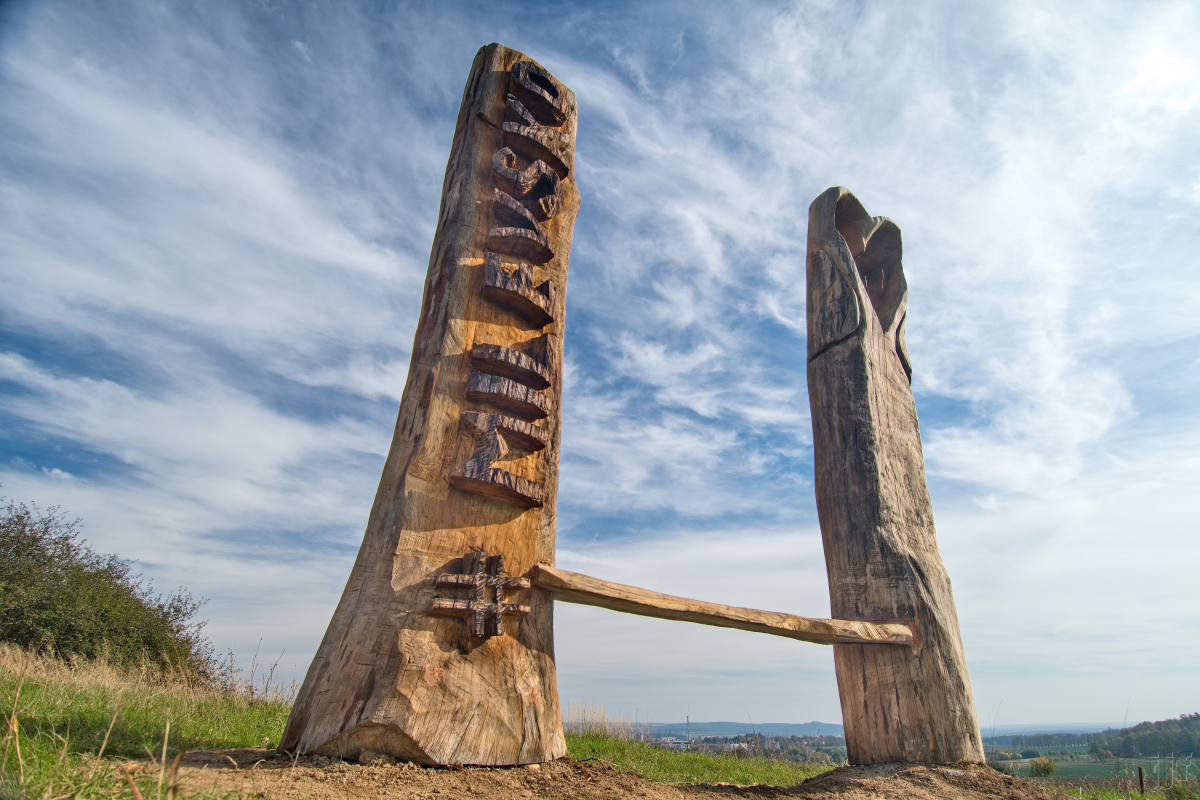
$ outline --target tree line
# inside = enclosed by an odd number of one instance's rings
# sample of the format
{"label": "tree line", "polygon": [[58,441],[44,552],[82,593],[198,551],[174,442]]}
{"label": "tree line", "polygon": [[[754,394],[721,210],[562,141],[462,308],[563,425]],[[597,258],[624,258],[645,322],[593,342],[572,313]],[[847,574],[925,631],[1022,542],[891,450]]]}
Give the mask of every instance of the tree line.
{"label": "tree line", "polygon": [[1144,757],[1157,754],[1200,755],[1200,712],[1155,722],[1143,722],[1131,727],[1084,734],[1041,734],[1011,737],[1012,747],[1020,749],[1044,749],[1087,745],[1091,755],[1099,757]]}

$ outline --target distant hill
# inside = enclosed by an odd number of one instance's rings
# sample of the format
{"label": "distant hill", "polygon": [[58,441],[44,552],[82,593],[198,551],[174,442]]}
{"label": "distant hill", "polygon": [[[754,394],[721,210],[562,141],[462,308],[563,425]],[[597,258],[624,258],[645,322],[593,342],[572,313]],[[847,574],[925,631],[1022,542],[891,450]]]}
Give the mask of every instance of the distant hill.
{"label": "distant hill", "polygon": [[1057,722],[1047,723],[1038,722],[1027,724],[997,724],[993,726],[981,723],[979,727],[983,729],[983,739],[988,742],[993,734],[998,738],[1002,736],[1013,736],[1064,733],[1097,733],[1101,730],[1107,730],[1121,727],[1121,722]]}
{"label": "distant hill", "polygon": [[[745,723],[722,721],[715,722],[690,722],[690,729],[692,736],[711,736],[730,737],[754,733],[772,736],[844,736],[843,726],[839,724],[825,723],[816,721],[802,724],[790,723]],[[656,737],[676,735],[681,737],[685,735],[688,729],[686,721],[676,723],[651,723],[647,726],[651,735]]]}

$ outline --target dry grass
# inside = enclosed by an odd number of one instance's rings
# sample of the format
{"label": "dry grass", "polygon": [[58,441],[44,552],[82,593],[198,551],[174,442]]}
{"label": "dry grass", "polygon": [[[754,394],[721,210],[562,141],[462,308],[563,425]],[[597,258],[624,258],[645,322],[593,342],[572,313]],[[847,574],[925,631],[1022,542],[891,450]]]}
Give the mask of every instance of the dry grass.
{"label": "dry grass", "polygon": [[622,740],[632,740],[635,733],[646,731],[635,731],[635,726],[627,718],[609,713],[602,705],[590,702],[575,702],[568,706],[563,716],[564,731],[571,736],[597,735]]}
{"label": "dry grass", "polygon": [[7,645],[0,645],[0,711],[6,719],[0,766],[0,798],[129,797],[135,783],[123,773],[122,760],[151,758],[158,766],[151,774],[139,773],[136,783],[144,800],[174,797],[172,760],[185,749],[269,746],[278,741],[290,704],[284,690],[265,680],[252,687],[248,681],[227,680],[219,687],[201,686],[185,674],[153,667],[147,662],[135,669],[122,668],[106,661],[68,661],[46,654],[32,653]]}

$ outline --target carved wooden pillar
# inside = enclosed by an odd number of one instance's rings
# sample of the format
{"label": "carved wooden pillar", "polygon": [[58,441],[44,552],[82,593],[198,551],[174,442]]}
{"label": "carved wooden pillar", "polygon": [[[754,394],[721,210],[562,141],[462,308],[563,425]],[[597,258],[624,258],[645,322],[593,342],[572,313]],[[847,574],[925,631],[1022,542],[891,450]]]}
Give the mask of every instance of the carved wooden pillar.
{"label": "carved wooden pillar", "polygon": [[931,503],[926,484],[918,422],[910,382],[911,368],[904,342],[907,287],[902,268],[900,230],[890,219],[870,216],[848,189],[837,187],[825,191],[810,206],[807,260],[808,383],[814,435],[815,485],[834,617],[849,620],[915,618],[916,648],[834,644],[835,662],[850,763],[983,761],[984,757],[950,582],[937,548]]}
{"label": "carved wooden pillar", "polygon": [[473,63],[458,116],[408,377],[390,450],[356,563],[290,716],[281,749],[356,758],[364,748],[423,763],[497,765],[540,762],[566,754],[553,660],[552,597],[519,577],[536,563],[554,564],[563,326],[568,258],[579,196],[573,174],[576,103],[572,92],[523,54],[493,43],[480,50]]}

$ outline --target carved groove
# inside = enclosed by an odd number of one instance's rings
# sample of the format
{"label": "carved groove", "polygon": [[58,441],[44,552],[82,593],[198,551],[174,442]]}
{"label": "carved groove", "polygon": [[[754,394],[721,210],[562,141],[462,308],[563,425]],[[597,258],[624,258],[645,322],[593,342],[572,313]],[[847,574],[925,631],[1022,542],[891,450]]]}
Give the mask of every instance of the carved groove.
{"label": "carved groove", "polygon": [[520,198],[527,198],[521,201],[532,215],[539,221],[546,221],[556,216],[561,207],[561,199],[559,194],[560,180],[556,172],[540,160],[535,160],[523,170],[517,169],[517,155],[509,148],[505,147],[497,151],[493,157],[493,171],[502,178],[511,195]]}
{"label": "carved groove", "polygon": [[488,247],[491,251],[522,258],[535,264],[542,265],[553,259],[554,255],[547,238],[541,231],[515,227],[497,227],[490,230],[488,234]]}
{"label": "carved groove", "polygon": [[515,196],[522,197],[532,191],[537,184],[544,180],[551,182],[556,189],[560,181],[557,173],[544,162],[539,160],[532,161],[523,171],[516,168],[516,154],[509,148],[505,147],[495,152],[492,161],[494,172],[508,182]]}
{"label": "carved groove", "polygon": [[475,344],[471,353],[471,365],[477,370],[505,377],[539,390],[548,389],[551,384],[549,372],[545,366],[527,355],[503,346],[487,344]]}
{"label": "carved groove", "polygon": [[506,501],[525,508],[542,507],[543,497],[538,486],[524,478],[494,467],[494,463],[509,453],[509,442],[532,452],[543,449],[547,444],[546,434],[531,424],[499,415],[474,412],[463,412],[462,419],[469,427],[476,444],[476,449],[470,458],[449,476],[450,485],[464,490]]}
{"label": "carved groove", "polygon": [[530,613],[530,606],[506,602],[504,596],[505,592],[531,588],[530,580],[519,577],[507,577],[503,575],[503,556],[485,556],[481,551],[471,551],[462,558],[463,573],[439,575],[434,584],[437,588],[471,589],[469,598],[435,598],[430,613],[464,617],[472,636],[480,638],[505,634],[504,616],[522,617]]}
{"label": "carved groove", "polygon": [[450,484],[457,488],[474,493],[492,497],[525,508],[539,508],[543,506],[542,492],[537,485],[521,477],[497,468],[491,468],[474,472],[455,473],[450,478]]}
{"label": "carved groove", "polygon": [[569,150],[571,145],[570,140],[564,133],[538,124],[515,96],[509,95],[506,106],[520,121],[504,121],[501,127],[503,144],[530,161],[541,160],[553,169],[561,179],[566,179],[570,171],[564,156]]}
{"label": "carved groove", "polygon": [[507,378],[495,375],[474,372],[469,375],[466,395],[468,399],[487,403],[529,420],[536,420],[548,417],[551,412],[550,402],[544,394]]}
{"label": "carved groove", "polygon": [[492,210],[496,220],[504,226],[526,227],[540,233],[538,222],[529,210],[520,202],[496,187],[493,191],[493,201]]}
{"label": "carved groove", "polygon": [[512,92],[541,124],[557,127],[565,122],[566,116],[562,110],[560,93],[554,85],[553,79],[547,71],[532,62],[524,61],[512,65],[510,87]]}
{"label": "carved groove", "polygon": [[546,281],[535,288],[532,284],[532,271],[528,265],[520,263],[512,274],[505,271],[497,254],[487,253],[482,293],[484,297],[511,310],[532,326],[540,328],[553,322],[554,292],[552,282]]}

